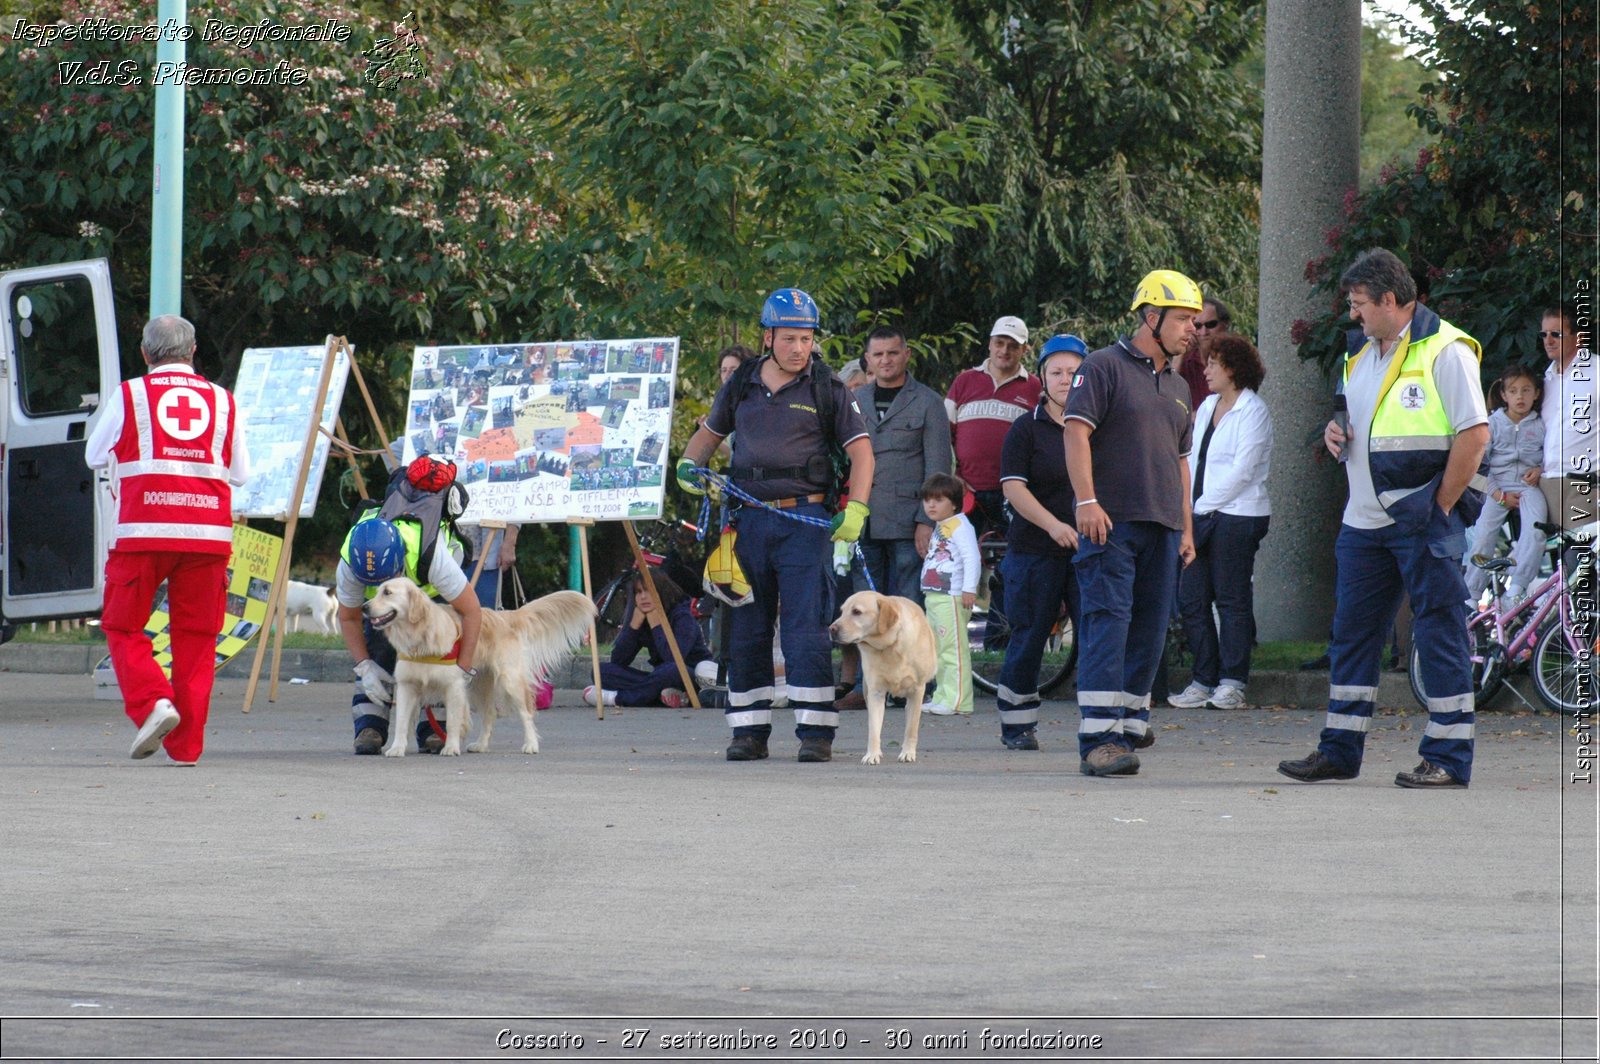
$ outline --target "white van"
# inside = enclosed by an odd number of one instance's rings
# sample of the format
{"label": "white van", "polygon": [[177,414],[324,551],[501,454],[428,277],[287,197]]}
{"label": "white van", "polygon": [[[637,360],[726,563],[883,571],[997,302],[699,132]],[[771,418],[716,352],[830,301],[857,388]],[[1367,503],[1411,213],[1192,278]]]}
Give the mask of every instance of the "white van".
{"label": "white van", "polygon": [[108,262],[103,259],[0,272],[0,499],[0,643],[14,622],[91,615],[101,610],[107,546],[114,528],[115,509],[105,471],[92,471],[85,465],[85,445],[107,396],[122,383]]}

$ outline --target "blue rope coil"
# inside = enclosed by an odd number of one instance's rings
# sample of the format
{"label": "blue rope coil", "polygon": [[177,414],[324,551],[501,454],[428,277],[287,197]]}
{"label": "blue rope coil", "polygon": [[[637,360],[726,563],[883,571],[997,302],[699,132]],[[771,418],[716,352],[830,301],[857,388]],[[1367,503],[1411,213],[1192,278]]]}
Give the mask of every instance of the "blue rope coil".
{"label": "blue rope coil", "polygon": [[[793,510],[776,507],[765,501],[757,499],[737,486],[731,479],[706,467],[695,467],[694,475],[709,488],[714,488],[725,499],[732,498],[747,506],[755,506],[789,519],[818,527],[832,528],[831,520],[797,513]],[[870,590],[876,592],[876,586],[858,541],[851,544],[853,564],[859,564]],[[700,528],[709,528],[711,500],[709,491],[702,498],[699,520]],[[727,504],[724,500],[717,527],[721,528],[727,521]]]}

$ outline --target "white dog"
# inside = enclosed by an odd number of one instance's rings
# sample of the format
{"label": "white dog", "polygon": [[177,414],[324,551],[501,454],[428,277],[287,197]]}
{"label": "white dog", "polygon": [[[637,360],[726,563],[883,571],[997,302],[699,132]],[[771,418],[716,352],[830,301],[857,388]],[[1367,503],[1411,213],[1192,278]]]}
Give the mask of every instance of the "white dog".
{"label": "white dog", "polygon": [[285,604],[288,632],[299,631],[299,621],[302,616],[309,618],[312,630],[331,635],[339,634],[336,618],[337,602],[334,589],[288,579],[285,594]]}
{"label": "white dog", "polygon": [[865,591],[853,594],[842,604],[839,618],[828,628],[835,642],[859,646],[868,718],[868,749],[862,763],[876,765],[882,760],[881,735],[887,694],[894,694],[906,698],[906,723],[902,748],[897,760],[915,763],[923,695],[927,684],[937,672],[937,642],[924,612],[910,599]]}
{"label": "white dog", "polygon": [[596,611],[593,602],[576,591],[559,591],[530,602],[514,611],[484,610],[474,661],[478,675],[470,681],[453,660],[452,648],[458,646],[461,634],[460,618],[452,608],[431,602],[418,586],[405,576],[384,582],[364,608],[374,628],[382,630],[397,651],[395,705],[384,756],[403,757],[421,705],[442,703],[446,709],[446,739],[441,755],[456,756],[469,729],[472,707],[482,713],[481,737],[468,748],[473,752],[486,752],[499,709],[509,705],[522,718],[524,732],[523,754],[538,753],[539,744],[530,697],[530,685],[544,680],[588,632]]}

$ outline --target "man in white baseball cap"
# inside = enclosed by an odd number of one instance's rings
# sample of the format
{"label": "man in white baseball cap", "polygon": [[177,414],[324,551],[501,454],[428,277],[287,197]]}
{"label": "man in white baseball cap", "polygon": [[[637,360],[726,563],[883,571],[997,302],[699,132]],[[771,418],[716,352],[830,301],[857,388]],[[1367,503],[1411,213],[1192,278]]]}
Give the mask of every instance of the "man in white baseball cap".
{"label": "man in white baseball cap", "polygon": [[[1028,343],[1029,334],[1027,326],[1020,318],[1013,316],[1002,316],[996,320],[991,330],[991,338],[998,337],[1007,337],[1020,345],[1018,357],[1020,362],[1020,350],[1025,350]],[[991,343],[991,353],[994,347]]]}
{"label": "man in white baseball cap", "polygon": [[[987,358],[980,366],[958,373],[944,401],[951,425],[957,470],[973,491],[977,503],[969,516],[979,536],[990,530],[1004,531],[1007,524],[999,479],[1001,450],[1012,421],[1038,405],[1042,383],[1024,367],[1030,331],[1021,318],[1009,315],[998,318],[991,329]],[[1000,589],[996,579],[992,593],[998,596]],[[998,599],[993,607],[999,612]]]}

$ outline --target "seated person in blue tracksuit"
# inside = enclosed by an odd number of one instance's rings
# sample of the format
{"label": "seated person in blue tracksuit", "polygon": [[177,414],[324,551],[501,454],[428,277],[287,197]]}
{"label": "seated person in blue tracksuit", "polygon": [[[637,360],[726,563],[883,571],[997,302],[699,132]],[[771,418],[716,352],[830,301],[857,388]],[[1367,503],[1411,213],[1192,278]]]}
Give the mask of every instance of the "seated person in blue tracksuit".
{"label": "seated person in blue tracksuit", "polygon": [[[651,613],[659,614],[670,626],[687,668],[692,672],[698,664],[710,660],[712,656],[688,597],[661,569],[652,567],[650,571],[660,602],[654,602],[644,584],[642,574],[636,573],[630,587],[630,600],[609,661],[601,664],[602,689],[598,695],[605,706],[636,706],[663,705],[677,709],[689,703],[664,630],[651,624]],[[649,670],[632,667],[641,651],[648,651]],[[585,700],[593,703],[597,694],[592,685],[584,691]]]}

